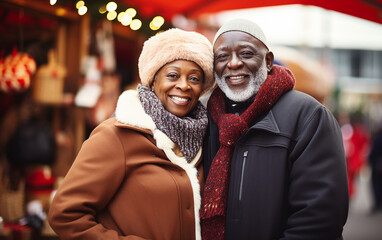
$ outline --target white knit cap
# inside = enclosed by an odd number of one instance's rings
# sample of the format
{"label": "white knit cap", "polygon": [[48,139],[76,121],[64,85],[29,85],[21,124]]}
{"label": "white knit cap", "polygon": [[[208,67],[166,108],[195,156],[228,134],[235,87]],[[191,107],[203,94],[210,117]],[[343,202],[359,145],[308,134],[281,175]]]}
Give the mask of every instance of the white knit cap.
{"label": "white knit cap", "polygon": [[233,31],[239,31],[247,33],[258,39],[260,41],[269,49],[265,35],[262,30],[257,24],[250,20],[244,19],[233,19],[223,24],[219,30],[217,32],[213,41],[213,45],[214,45],[218,37],[222,34],[226,32]]}
{"label": "white knit cap", "polygon": [[140,79],[143,86],[151,87],[155,74],[165,65],[176,60],[187,60],[195,63],[204,71],[204,82],[202,94],[206,93],[214,86],[213,71],[213,52],[211,42],[206,37],[199,33],[191,31],[186,31],[179,29],[173,28],[151,37],[146,41],[144,43],[143,48],[138,61],[138,67]]}

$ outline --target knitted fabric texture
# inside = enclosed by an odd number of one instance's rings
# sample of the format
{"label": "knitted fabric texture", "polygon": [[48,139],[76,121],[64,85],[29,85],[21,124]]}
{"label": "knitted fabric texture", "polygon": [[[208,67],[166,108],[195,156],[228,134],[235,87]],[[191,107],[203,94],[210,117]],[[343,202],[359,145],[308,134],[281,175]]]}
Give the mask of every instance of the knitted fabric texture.
{"label": "knitted fabric texture", "polygon": [[199,102],[187,116],[180,118],[167,111],[164,107],[159,99],[152,90],[144,86],[138,84],[138,91],[139,97],[145,111],[153,120],[157,128],[166,134],[172,141],[176,143],[188,162],[192,160],[198,152],[202,144],[208,123],[207,112],[203,105]]}
{"label": "knitted fabric texture", "polygon": [[287,69],[280,66],[274,65],[266,80],[261,87],[253,102],[242,115],[238,116],[234,114],[225,114],[226,109],[224,95],[219,88],[215,89],[208,103],[208,108],[213,120],[218,125],[220,147],[212,162],[209,174],[205,185],[200,213],[202,224],[202,238],[208,240],[212,240],[224,239],[225,233],[225,222],[229,181],[231,166],[231,161],[234,148],[236,142],[249,127],[252,121],[259,116],[268,112],[279,98],[286,92],[292,89],[294,85],[294,78],[291,72]]}
{"label": "knitted fabric texture", "polygon": [[265,45],[267,49],[269,49],[267,41],[265,36],[261,28],[257,24],[250,20],[244,19],[239,19],[234,19],[227,22],[221,26],[221,27],[215,35],[215,37],[213,41],[213,46],[219,37],[219,36],[226,32],[233,31],[240,31],[251,35],[260,41]]}
{"label": "knitted fabric texture", "polygon": [[206,37],[199,33],[191,31],[185,31],[177,28],[173,28],[153,36],[148,39],[144,43],[138,62],[139,77],[143,86],[151,87],[156,73],[165,65],[176,60],[185,60],[195,62],[203,71],[204,75],[204,79],[202,95],[210,90],[214,87],[213,68],[213,52],[211,42]]}

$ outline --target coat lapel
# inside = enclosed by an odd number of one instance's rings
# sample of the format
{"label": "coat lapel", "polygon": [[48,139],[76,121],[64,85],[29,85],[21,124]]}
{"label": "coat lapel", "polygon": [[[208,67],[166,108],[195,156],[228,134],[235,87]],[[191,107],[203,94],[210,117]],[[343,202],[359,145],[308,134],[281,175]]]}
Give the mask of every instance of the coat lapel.
{"label": "coat lapel", "polygon": [[274,116],[271,109],[263,119],[255,123],[250,129],[260,129],[275,133],[280,133],[280,131],[276,121],[275,120]]}

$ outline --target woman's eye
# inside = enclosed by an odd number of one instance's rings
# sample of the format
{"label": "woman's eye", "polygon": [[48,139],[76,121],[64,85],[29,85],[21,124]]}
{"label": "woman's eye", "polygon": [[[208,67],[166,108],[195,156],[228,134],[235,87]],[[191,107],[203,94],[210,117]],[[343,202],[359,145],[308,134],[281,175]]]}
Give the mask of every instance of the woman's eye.
{"label": "woman's eye", "polygon": [[191,78],[190,76],[190,80],[196,82],[200,81],[199,77],[192,76]]}
{"label": "woman's eye", "polygon": [[177,74],[171,73],[167,75],[168,78],[175,79],[177,78]]}

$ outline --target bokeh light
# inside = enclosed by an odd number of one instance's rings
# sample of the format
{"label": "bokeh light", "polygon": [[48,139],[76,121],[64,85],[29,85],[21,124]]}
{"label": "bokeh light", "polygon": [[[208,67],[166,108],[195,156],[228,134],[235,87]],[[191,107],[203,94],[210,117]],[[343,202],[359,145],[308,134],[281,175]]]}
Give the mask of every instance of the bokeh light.
{"label": "bokeh light", "polygon": [[137,30],[142,26],[142,22],[138,19],[134,19],[130,24],[130,28],[133,30]]}

